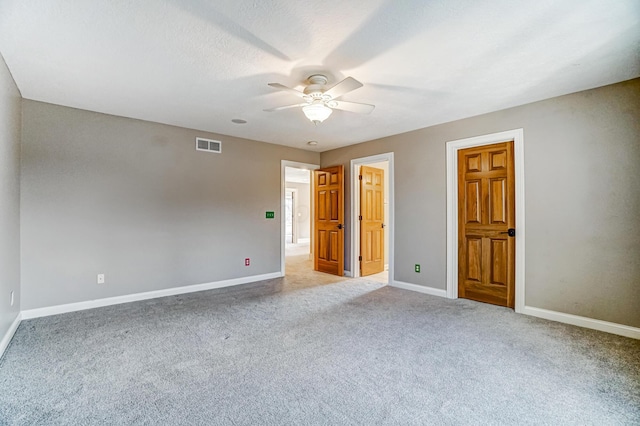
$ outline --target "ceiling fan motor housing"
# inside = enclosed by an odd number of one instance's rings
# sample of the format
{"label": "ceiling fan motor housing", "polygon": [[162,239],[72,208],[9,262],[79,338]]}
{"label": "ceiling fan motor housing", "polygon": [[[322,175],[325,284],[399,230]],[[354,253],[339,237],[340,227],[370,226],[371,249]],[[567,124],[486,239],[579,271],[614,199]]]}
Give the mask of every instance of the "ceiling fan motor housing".
{"label": "ceiling fan motor housing", "polygon": [[307,79],[310,84],[304,88],[304,94],[308,96],[305,98],[309,103],[316,100],[327,101],[331,98],[324,94],[328,80],[326,76],[319,74],[314,74]]}

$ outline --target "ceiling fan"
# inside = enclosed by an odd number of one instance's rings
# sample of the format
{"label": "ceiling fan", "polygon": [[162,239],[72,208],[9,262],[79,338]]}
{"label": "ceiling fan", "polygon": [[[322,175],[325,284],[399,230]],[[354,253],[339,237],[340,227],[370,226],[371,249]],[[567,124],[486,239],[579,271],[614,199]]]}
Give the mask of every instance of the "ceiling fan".
{"label": "ceiling fan", "polygon": [[332,87],[328,88],[326,86],[328,80],[326,76],[321,74],[313,74],[307,80],[309,83],[305,89],[301,92],[278,83],[269,83],[269,86],[294,94],[304,99],[304,103],[282,106],[264,110],[264,111],[271,112],[292,108],[301,107],[306,117],[316,125],[322,122],[330,116],[334,109],[343,110],[357,113],[370,114],[376,106],[368,104],[343,101],[337,99],[345,94],[363,86],[363,84],[351,77],[346,78]]}

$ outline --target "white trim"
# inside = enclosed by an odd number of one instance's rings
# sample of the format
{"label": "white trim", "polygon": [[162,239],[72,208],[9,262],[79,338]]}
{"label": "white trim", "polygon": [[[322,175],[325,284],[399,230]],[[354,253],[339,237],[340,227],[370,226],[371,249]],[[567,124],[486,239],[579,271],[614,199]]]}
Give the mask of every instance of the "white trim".
{"label": "white trim", "polygon": [[[189,286],[156,291],[69,304],[23,311],[18,314],[0,342],[0,359],[4,353],[22,320],[24,320],[58,314],[142,300],[219,288],[281,277],[279,272],[257,276]],[[525,306],[521,313],[527,315],[586,328],[623,336],[640,340],[640,328],[564,313],[529,306]],[[439,297],[447,297],[447,291],[399,281],[390,281],[389,286]]]}
{"label": "white trim", "polygon": [[362,165],[387,161],[388,163],[389,186],[388,190],[389,210],[389,216],[387,225],[389,230],[388,247],[388,278],[389,284],[393,281],[394,273],[394,227],[395,220],[394,217],[395,208],[394,199],[394,153],[390,152],[371,156],[354,159],[350,160],[350,170],[351,198],[350,202],[351,208],[351,276],[355,278],[360,277],[360,270],[357,263],[360,250],[359,228],[359,219],[358,221],[359,210],[360,188],[356,177],[358,174],[357,168]]}
{"label": "white trim", "polygon": [[[285,220],[283,212],[285,211],[285,168],[290,167],[308,170],[312,171],[320,168],[320,165],[286,160],[281,160],[281,207],[280,213],[281,223],[281,227],[280,231],[281,237],[281,273],[283,277],[285,274],[285,228],[286,230]],[[313,189],[311,186],[310,195],[311,193],[310,208],[310,220],[313,227],[314,219]],[[312,187],[313,177],[312,175],[310,184]],[[311,251],[313,252],[313,247],[310,247]]]}
{"label": "white trim", "polygon": [[447,181],[447,297],[453,299],[458,298],[458,221],[457,206],[458,202],[457,195],[458,176],[457,163],[457,151],[461,149],[492,144],[507,141],[514,141],[515,182],[516,239],[515,280],[515,312],[522,313],[525,307],[525,210],[524,177],[524,133],[522,128],[502,132],[453,141],[446,142]]}
{"label": "white trim", "polygon": [[[640,340],[640,328],[580,316],[528,306],[525,306],[519,313],[544,319],[609,333]],[[389,286],[441,297],[448,297],[447,291],[399,281],[392,281]]]}
{"label": "white trim", "polygon": [[351,278],[352,276],[351,272],[346,270],[343,271],[343,276]]}
{"label": "white trim", "polygon": [[417,292],[426,294],[434,296],[446,298],[447,296],[447,291],[443,289],[437,289],[420,285],[393,280],[395,281],[390,281],[389,286]]}
{"label": "white trim", "polygon": [[282,277],[281,272],[275,272],[266,274],[250,276],[220,281],[166,289],[106,298],[80,302],[33,309],[22,311],[22,318],[23,320],[89,309],[144,300],[189,293],[215,289]]}
{"label": "white trim", "polygon": [[640,339],[640,328],[633,327],[615,323],[575,315],[533,307],[525,306],[521,313],[532,316],[549,320],[601,331],[636,339]]}
{"label": "white trim", "polygon": [[7,331],[0,342],[0,360],[3,355],[15,333],[23,318],[22,313],[19,312]]}

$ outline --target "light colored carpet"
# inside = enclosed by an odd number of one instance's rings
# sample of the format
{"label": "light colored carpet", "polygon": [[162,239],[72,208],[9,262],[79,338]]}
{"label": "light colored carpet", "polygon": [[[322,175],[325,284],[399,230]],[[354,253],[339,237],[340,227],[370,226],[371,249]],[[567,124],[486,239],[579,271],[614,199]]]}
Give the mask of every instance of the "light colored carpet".
{"label": "light colored carpet", "polygon": [[[311,258],[309,242],[306,243],[294,244],[287,243],[285,247],[286,265],[287,275],[294,276],[298,278],[311,279],[318,279],[317,276],[307,276],[305,272],[312,272],[313,264]],[[377,274],[366,276],[366,280],[387,284],[388,282],[388,270],[385,269],[384,271]],[[289,268],[292,268],[290,272]]]}
{"label": "light colored carpet", "polygon": [[511,310],[464,300],[449,300],[388,287],[373,281],[341,279],[307,270],[304,259],[287,259],[290,277],[225,289],[182,295],[24,321],[0,363],[0,423],[12,425],[54,424],[287,425],[455,424],[630,425],[640,423],[640,341],[515,314]]}

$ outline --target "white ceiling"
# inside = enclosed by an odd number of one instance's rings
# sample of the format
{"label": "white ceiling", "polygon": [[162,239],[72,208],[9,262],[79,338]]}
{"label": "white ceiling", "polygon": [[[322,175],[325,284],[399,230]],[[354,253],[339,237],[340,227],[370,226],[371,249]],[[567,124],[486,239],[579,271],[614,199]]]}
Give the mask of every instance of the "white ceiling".
{"label": "white ceiling", "polygon": [[[319,151],[347,145],[634,78],[640,76],[640,1],[636,0],[317,0],[246,0],[108,0],[3,0],[0,4],[0,49],[24,98]],[[341,99],[377,105],[371,116],[339,111],[316,127],[297,109],[268,113],[262,109],[299,102],[299,98],[267,86],[271,81],[302,89],[305,78],[320,71],[328,75],[331,85],[350,75],[365,84]],[[243,125],[232,124],[234,117],[249,121]],[[315,147],[305,144],[311,139],[319,142]]]}
{"label": "white ceiling", "polygon": [[291,167],[285,167],[285,182],[298,183],[310,183],[311,179],[311,174],[310,170],[302,169]]}

